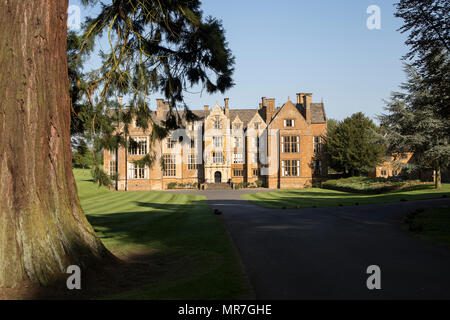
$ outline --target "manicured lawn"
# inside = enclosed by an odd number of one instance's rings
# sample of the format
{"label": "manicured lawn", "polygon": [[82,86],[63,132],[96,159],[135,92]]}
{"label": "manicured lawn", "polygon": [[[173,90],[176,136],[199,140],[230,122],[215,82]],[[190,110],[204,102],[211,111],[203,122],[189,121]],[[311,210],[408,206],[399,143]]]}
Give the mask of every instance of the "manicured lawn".
{"label": "manicured lawn", "polygon": [[405,220],[404,225],[407,230],[420,237],[434,242],[443,244],[450,247],[450,208],[440,208],[423,211],[419,210],[417,212],[409,214]]}
{"label": "manicured lawn", "polygon": [[420,189],[409,191],[401,191],[382,194],[359,194],[316,188],[306,189],[284,190],[241,195],[242,198],[251,201],[255,204],[263,207],[272,208],[296,208],[297,206],[301,208],[337,206],[341,205],[345,206],[369,204],[403,201],[435,198],[439,198],[445,195],[450,196],[450,184],[444,184],[441,190],[435,190],[432,185],[426,185],[420,186]]}
{"label": "manicured lawn", "polygon": [[[132,261],[130,272],[133,273],[133,266],[137,266],[138,280],[134,286],[118,293],[116,287],[114,295],[107,295],[106,298],[132,299],[228,299],[251,298],[249,286],[227,234],[219,218],[212,214],[204,196],[175,194],[160,192],[124,192],[110,191],[105,188],[100,188],[90,182],[90,174],[88,170],[74,169],[81,204],[88,218],[105,245],[119,258]],[[134,282],[137,276],[129,276]]]}

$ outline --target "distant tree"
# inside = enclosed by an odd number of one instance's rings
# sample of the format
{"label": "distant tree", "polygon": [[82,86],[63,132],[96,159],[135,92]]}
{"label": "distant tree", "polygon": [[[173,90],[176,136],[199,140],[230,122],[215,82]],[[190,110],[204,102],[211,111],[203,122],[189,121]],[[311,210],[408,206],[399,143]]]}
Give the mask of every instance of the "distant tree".
{"label": "distant tree", "polygon": [[73,164],[75,167],[79,167],[84,169],[90,167],[92,164],[92,156],[90,152],[89,148],[85,140],[84,139],[80,139],[76,148],[76,150],[73,155]]}
{"label": "distant tree", "polygon": [[416,67],[420,66],[423,61],[419,60],[431,53],[436,49],[445,49],[448,53],[450,50],[450,2],[447,0],[401,0],[395,4],[396,9],[395,16],[403,19],[404,23],[399,30],[403,33],[408,33],[406,44],[410,47],[410,51],[405,56],[406,59],[413,59],[418,58],[415,63]]}
{"label": "distant tree", "polygon": [[403,19],[404,23],[399,30],[403,33],[407,33],[406,45],[411,49],[404,57],[407,80],[401,87],[403,92],[393,92],[390,101],[386,102],[386,109],[387,113],[380,116],[381,123],[386,132],[390,153],[414,152],[415,162],[403,166],[410,171],[426,169],[433,169],[435,173],[435,188],[441,188],[441,169],[449,164],[450,104],[450,2],[446,0],[402,0],[395,4],[397,10],[395,16]]}
{"label": "distant tree", "polygon": [[85,94],[85,91],[87,87],[85,80],[85,75],[83,72],[83,66],[85,59],[92,50],[92,46],[86,45],[86,49],[80,55],[79,49],[82,44],[82,39],[77,35],[75,31],[69,31],[67,37],[67,60],[68,66],[69,88],[71,107],[71,135],[76,135],[84,133],[85,129],[85,115],[88,111],[90,106],[82,99]]}
{"label": "distant tree", "polygon": [[334,130],[339,123],[339,121],[335,119],[327,119],[327,132],[330,132]]}
{"label": "distant tree", "polygon": [[[389,145],[389,151],[393,153],[413,152],[416,161],[405,168],[408,170],[434,169],[436,178],[435,181],[435,188],[441,188],[441,169],[448,166],[450,162],[450,143],[447,129],[450,121],[448,118],[442,117],[434,102],[440,99],[438,91],[433,90],[433,86],[427,81],[422,76],[412,65],[406,65],[405,70],[408,81],[402,85],[403,92],[397,92],[393,93],[385,109],[387,113],[380,116],[381,123],[386,132]],[[435,62],[436,65],[444,65],[448,64],[448,56],[440,55]]]}
{"label": "distant tree", "polygon": [[385,149],[383,139],[378,133],[379,129],[370,118],[365,117],[363,113],[358,112],[340,122],[331,122],[328,127],[327,138],[328,162],[330,167],[334,170],[352,176],[369,173],[382,161],[385,155]]}

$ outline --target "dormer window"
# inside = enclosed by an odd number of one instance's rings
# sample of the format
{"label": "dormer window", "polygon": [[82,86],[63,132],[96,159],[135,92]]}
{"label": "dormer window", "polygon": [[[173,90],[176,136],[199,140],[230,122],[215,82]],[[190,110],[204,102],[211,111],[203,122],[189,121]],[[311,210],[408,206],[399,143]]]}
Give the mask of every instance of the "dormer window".
{"label": "dormer window", "polygon": [[254,128],[255,130],[259,130],[261,126],[261,123],[259,122],[255,122],[254,124]]}
{"label": "dormer window", "polygon": [[222,122],[218,116],[216,118],[215,116],[214,123],[214,129],[222,129]]}
{"label": "dormer window", "polygon": [[295,125],[295,121],[292,119],[287,119],[285,120],[284,121],[284,127],[294,127]]}
{"label": "dormer window", "polygon": [[236,130],[240,130],[241,128],[241,124],[240,123],[237,123],[233,124],[233,129]]}

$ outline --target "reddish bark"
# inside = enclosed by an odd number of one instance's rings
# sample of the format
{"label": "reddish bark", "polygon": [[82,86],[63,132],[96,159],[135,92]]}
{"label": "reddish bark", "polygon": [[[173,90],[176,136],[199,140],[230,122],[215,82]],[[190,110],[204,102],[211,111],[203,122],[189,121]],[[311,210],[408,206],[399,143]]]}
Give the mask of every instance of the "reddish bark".
{"label": "reddish bark", "polygon": [[69,265],[76,264],[83,267],[109,254],[95,234],[80,206],[71,166],[70,127],[70,111],[66,49],[68,0],[0,0],[0,202],[0,287],[18,287],[24,281],[42,284],[48,284],[60,277]]}

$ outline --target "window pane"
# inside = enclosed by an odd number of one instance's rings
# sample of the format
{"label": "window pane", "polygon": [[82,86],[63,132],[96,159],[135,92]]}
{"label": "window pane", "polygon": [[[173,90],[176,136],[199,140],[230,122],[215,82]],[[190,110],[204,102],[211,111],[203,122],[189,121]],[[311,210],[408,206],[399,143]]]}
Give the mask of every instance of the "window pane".
{"label": "window pane", "polygon": [[176,170],[175,155],[169,154],[164,154],[163,157],[164,166],[163,167],[163,176],[176,176]]}

